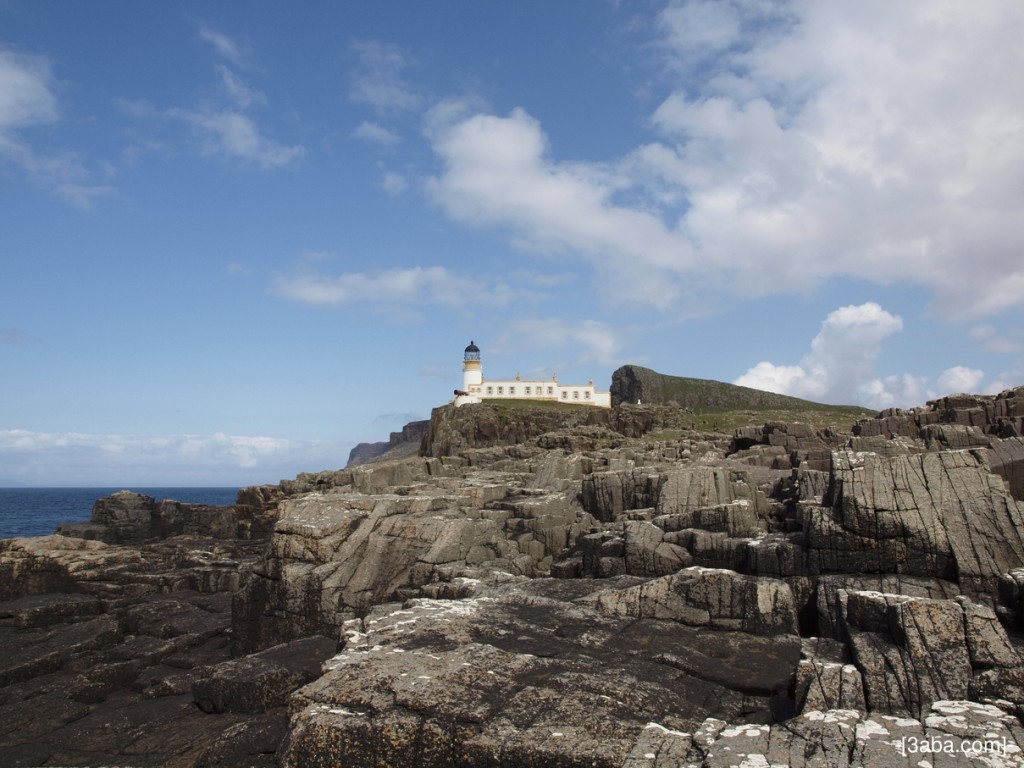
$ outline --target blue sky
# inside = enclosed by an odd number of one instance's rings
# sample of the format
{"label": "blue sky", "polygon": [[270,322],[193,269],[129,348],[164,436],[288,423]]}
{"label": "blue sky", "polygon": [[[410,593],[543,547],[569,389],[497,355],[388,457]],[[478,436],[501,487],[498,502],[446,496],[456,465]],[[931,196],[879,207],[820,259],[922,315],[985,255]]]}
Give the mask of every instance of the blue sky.
{"label": "blue sky", "polygon": [[608,386],[615,368],[631,362],[672,374],[740,383],[827,402],[906,407],[955,391],[994,392],[1024,383],[1024,48],[1024,5],[997,0],[957,3],[694,1],[271,3],[0,0],[0,485],[245,485],[343,466],[354,443],[377,440],[444,403],[461,380],[461,351],[472,338],[482,349],[485,377],[549,377]]}

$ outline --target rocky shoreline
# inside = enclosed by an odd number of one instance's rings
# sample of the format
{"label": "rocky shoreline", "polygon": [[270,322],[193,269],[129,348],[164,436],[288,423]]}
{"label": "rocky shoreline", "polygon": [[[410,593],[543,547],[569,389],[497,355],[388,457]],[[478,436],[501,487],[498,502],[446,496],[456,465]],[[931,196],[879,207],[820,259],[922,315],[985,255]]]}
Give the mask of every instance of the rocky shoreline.
{"label": "rocky shoreline", "polygon": [[0,764],[15,766],[92,765],[145,766],[642,766],[837,765],[1024,765],[1024,439],[1024,387],[992,397],[956,396],[829,430],[778,421],[729,433],[696,431],[683,408],[654,405],[509,411],[487,405],[435,409],[417,454],[242,490],[231,508],[160,502],[125,491],[97,502],[90,524],[63,527],[55,536],[0,540]]}

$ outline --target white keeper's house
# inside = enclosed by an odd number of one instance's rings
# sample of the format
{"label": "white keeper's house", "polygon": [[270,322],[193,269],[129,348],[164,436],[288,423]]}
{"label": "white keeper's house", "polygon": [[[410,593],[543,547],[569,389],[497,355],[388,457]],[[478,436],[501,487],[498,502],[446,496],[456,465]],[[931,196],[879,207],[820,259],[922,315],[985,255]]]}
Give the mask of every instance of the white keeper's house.
{"label": "white keeper's house", "polygon": [[556,373],[551,380],[524,380],[517,374],[514,380],[486,380],[483,375],[480,349],[472,341],[465,349],[463,365],[463,386],[455,391],[454,406],[481,402],[487,400],[516,399],[536,400],[607,408],[611,408],[611,396],[609,392],[597,392],[591,379],[586,385],[567,385],[559,383]]}

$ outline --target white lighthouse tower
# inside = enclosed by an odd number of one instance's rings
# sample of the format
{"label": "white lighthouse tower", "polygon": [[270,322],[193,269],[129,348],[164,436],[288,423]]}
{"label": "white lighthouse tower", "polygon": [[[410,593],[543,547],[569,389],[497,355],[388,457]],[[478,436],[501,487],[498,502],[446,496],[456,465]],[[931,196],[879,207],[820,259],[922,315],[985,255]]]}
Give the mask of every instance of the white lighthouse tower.
{"label": "white lighthouse tower", "polygon": [[480,397],[483,379],[480,350],[472,340],[464,351],[463,374],[463,388],[455,390],[454,404],[456,407],[464,405],[483,402]]}
{"label": "white lighthouse tower", "polygon": [[463,377],[463,391],[467,392],[472,392],[475,387],[478,391],[483,379],[480,350],[471,339],[470,345],[465,348],[464,354]]}

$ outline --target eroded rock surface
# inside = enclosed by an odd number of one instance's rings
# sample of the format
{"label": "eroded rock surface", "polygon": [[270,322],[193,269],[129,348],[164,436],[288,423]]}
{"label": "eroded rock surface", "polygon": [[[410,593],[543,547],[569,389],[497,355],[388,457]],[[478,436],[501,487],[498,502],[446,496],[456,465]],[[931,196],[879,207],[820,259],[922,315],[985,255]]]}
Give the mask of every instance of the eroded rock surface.
{"label": "eroded rock surface", "polygon": [[[855,432],[776,421],[726,434],[696,430],[685,409],[650,405],[578,410],[435,409],[419,456],[309,474],[241,492],[235,508],[191,508],[119,494],[99,505],[92,524],[64,529],[66,535],[0,543],[0,637],[12,651],[0,668],[0,762],[7,764],[507,766],[919,765],[924,743],[943,746],[943,765],[1022,765],[1024,569],[1024,510],[1021,499],[1021,389],[993,397],[960,396],[857,423]],[[986,744],[985,761],[962,746],[979,739]]]}
{"label": "eroded rock surface", "polygon": [[[251,659],[244,674],[227,674],[235,661],[231,654],[231,596],[240,587],[242,572],[258,558],[262,545],[252,534],[252,520],[274,514],[268,505],[215,508],[164,502],[157,506],[150,498],[124,492],[97,502],[92,523],[63,529],[66,535],[0,541],[0,733],[0,764],[5,766],[88,765],[161,766],[272,766],[288,721],[286,699],[293,689],[319,674],[319,663],[337,648],[337,641],[324,638],[303,640],[289,654],[279,649],[271,660]],[[208,534],[160,536],[160,532],[188,529]],[[250,501],[261,497],[255,488],[246,495]]]}

